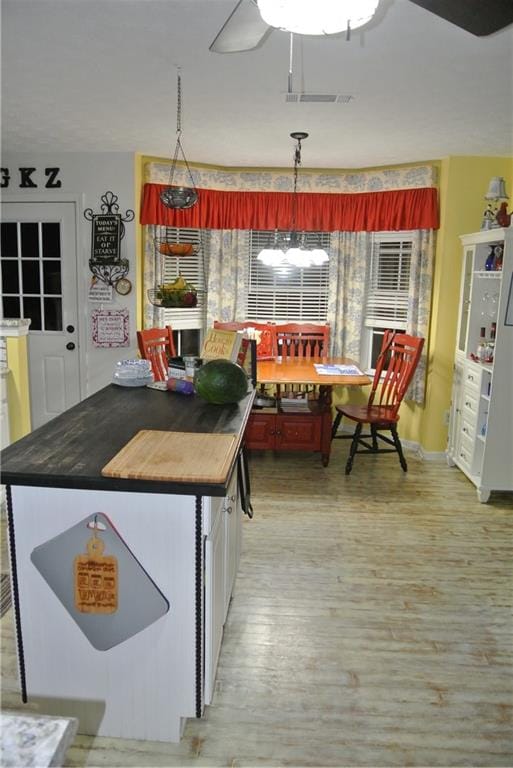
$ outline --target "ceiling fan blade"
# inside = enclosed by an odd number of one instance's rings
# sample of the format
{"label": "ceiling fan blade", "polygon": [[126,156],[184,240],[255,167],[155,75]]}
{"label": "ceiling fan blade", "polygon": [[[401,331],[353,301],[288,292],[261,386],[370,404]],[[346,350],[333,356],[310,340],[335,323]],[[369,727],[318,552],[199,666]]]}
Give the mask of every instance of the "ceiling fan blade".
{"label": "ceiling fan blade", "polygon": [[254,0],[239,0],[239,1],[210,46],[209,50],[216,53],[232,53],[251,50],[262,44],[270,33],[272,28],[263,21],[258,8]]}
{"label": "ceiling fan blade", "polygon": [[509,0],[410,0],[415,4],[477,36],[487,36],[504,28],[513,22],[513,3]]}

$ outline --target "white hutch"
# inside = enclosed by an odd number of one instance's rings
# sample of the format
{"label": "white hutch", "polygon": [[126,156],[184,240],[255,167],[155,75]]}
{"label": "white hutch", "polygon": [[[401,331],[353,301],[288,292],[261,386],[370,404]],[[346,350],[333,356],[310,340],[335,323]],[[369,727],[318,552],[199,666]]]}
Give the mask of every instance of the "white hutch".
{"label": "white hutch", "polygon": [[[447,454],[448,464],[457,466],[476,485],[479,501],[487,502],[492,491],[513,490],[513,228],[497,228],[462,236],[463,260],[459,306],[459,312]],[[485,355],[478,359],[479,347],[483,328],[486,342],[493,341]]]}

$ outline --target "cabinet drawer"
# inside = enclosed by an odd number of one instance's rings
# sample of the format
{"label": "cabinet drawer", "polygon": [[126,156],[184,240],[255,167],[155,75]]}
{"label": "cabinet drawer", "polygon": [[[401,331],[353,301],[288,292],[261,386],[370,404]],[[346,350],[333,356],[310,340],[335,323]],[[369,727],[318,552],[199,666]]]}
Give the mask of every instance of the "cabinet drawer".
{"label": "cabinet drawer", "polygon": [[462,403],[462,411],[463,419],[474,425],[476,421],[478,412],[478,393],[474,394],[474,389],[469,390],[465,387],[463,392]]}
{"label": "cabinet drawer", "polygon": [[481,372],[472,367],[466,366],[465,367],[463,379],[464,392],[467,392],[475,397],[477,397],[479,393],[481,380]]}
{"label": "cabinet drawer", "polygon": [[468,439],[462,435],[459,444],[457,451],[456,459],[459,465],[464,466],[470,473],[471,468],[474,450],[474,445],[473,441]]}
{"label": "cabinet drawer", "polygon": [[467,438],[473,442],[475,440],[476,430],[476,423],[475,419],[468,420],[464,414],[461,425],[462,439]]}

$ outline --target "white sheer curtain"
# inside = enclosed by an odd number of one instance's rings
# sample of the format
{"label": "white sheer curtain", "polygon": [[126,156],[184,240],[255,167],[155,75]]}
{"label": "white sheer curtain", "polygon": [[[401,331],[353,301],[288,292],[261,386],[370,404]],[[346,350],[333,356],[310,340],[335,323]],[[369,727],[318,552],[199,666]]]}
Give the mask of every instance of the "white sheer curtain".
{"label": "white sheer curtain", "polygon": [[245,319],[248,290],[248,276],[249,232],[244,230],[209,230],[205,235],[205,257],[207,261],[207,328],[212,326],[214,320],[228,321]]}

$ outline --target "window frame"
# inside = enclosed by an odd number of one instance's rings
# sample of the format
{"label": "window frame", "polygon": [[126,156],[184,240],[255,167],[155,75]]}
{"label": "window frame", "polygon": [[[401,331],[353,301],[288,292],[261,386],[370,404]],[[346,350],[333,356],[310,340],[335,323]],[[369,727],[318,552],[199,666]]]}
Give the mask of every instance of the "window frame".
{"label": "window frame", "polygon": [[[375,370],[375,361],[380,350],[384,330],[406,331],[409,317],[409,288],[413,249],[414,233],[410,230],[389,232],[375,232],[371,234],[370,250],[368,264],[366,272],[365,301],[362,323],[361,363],[364,370],[372,374]],[[394,253],[385,246],[398,243],[397,255],[398,259],[398,272],[396,282],[399,286],[407,282],[407,288],[398,288],[396,292],[384,287],[394,279],[390,271],[390,262],[383,259],[382,286],[373,290],[373,272],[377,273],[376,279],[378,283],[380,274],[379,261],[383,257],[390,257]],[[391,299],[388,315],[386,313],[386,290],[390,291]],[[370,304],[371,300],[373,304],[372,315]]]}

